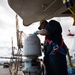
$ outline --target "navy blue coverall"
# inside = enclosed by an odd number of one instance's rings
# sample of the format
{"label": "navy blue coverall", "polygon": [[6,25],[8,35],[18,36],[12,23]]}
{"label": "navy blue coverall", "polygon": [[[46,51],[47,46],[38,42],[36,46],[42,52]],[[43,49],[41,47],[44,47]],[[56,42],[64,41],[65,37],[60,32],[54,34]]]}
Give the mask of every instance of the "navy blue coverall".
{"label": "navy blue coverall", "polygon": [[[44,55],[45,54],[44,58],[44,62],[46,69],[46,75],[68,75],[67,69],[67,65],[66,56],[62,54],[59,52],[58,52],[54,54],[49,55],[51,54],[50,53],[53,49],[52,45],[46,42],[45,49]],[[51,40],[55,43],[59,45],[60,46],[62,42],[62,29],[60,23],[54,20],[51,20],[47,25],[45,28],[49,33],[49,34],[48,36],[47,34],[45,38]],[[62,46],[64,49],[65,51],[65,47]]]}

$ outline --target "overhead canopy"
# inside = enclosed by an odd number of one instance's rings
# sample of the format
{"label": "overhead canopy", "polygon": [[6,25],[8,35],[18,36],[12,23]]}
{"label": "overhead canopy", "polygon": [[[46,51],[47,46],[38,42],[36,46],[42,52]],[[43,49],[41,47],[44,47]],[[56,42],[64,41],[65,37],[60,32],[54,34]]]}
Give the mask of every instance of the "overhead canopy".
{"label": "overhead canopy", "polygon": [[63,0],[8,0],[8,2],[10,6],[23,20],[23,22],[24,26],[28,26],[33,23],[36,22],[41,21],[39,20],[46,19],[47,20],[54,17],[65,16],[70,15],[72,14],[68,11],[67,10],[67,9],[64,5],[62,1]]}

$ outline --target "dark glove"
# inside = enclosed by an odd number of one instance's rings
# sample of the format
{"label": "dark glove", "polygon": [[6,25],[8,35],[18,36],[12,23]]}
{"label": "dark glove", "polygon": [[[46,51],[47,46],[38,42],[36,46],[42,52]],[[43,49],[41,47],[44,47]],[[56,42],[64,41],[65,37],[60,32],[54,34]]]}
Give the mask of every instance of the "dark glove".
{"label": "dark glove", "polygon": [[36,31],[35,30],[34,35],[38,35],[38,31]]}

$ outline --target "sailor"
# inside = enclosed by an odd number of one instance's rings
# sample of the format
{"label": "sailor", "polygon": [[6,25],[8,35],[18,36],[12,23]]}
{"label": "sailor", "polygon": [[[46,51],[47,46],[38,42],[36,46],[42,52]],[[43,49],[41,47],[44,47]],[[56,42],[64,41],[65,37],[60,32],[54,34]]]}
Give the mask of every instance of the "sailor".
{"label": "sailor", "polygon": [[67,69],[67,65],[66,56],[68,48],[66,46],[62,38],[62,28],[59,22],[55,20],[50,20],[49,22],[45,20],[41,20],[43,21],[40,21],[40,25],[38,29],[40,29],[38,31],[34,32],[35,35],[40,34],[40,35],[44,35],[45,36],[45,40],[44,49],[45,50],[44,53],[45,57],[44,55],[44,62],[46,70],[46,75],[68,75]]}

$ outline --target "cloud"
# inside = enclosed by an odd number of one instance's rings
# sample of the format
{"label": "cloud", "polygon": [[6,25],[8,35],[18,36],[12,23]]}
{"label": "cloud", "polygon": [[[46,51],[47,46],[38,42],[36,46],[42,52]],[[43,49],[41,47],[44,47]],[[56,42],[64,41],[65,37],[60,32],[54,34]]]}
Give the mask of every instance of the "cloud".
{"label": "cloud", "polygon": [[6,46],[2,46],[4,47],[0,47],[0,51],[1,49],[0,53],[0,57],[2,57],[3,55],[3,57],[7,56],[11,56],[11,48]]}

